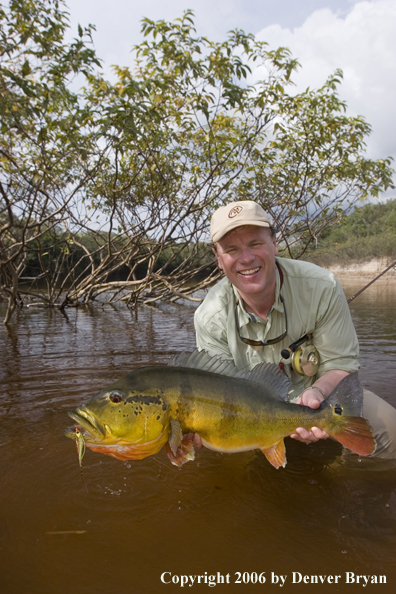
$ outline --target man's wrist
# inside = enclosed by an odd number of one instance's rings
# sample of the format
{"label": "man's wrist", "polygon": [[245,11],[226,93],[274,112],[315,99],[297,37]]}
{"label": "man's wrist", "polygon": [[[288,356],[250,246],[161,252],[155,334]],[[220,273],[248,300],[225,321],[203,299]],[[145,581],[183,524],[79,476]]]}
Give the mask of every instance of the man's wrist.
{"label": "man's wrist", "polygon": [[311,390],[315,390],[319,392],[323,397],[323,399],[326,399],[326,395],[323,389],[317,386],[310,386],[303,390],[302,394],[301,395],[305,393],[306,391]]}

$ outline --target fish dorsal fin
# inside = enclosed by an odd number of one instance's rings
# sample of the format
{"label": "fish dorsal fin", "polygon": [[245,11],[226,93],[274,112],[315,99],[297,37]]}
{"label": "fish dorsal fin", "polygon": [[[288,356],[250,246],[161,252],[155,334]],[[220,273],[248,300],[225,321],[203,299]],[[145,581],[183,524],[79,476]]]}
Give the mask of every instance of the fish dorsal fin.
{"label": "fish dorsal fin", "polygon": [[242,378],[247,379],[247,374],[236,367],[232,361],[223,359],[219,356],[210,356],[206,351],[195,349],[192,353],[184,352],[174,357],[169,363],[169,365],[177,367],[184,367],[203,370],[210,372],[224,375],[229,377]]}
{"label": "fish dorsal fin", "polygon": [[362,416],[363,404],[363,391],[358,376],[358,372],[352,372],[341,380],[333,391],[325,401],[324,400],[323,406],[328,406],[335,407],[337,404],[342,407],[344,416]]}
{"label": "fish dorsal fin", "polygon": [[200,351],[197,349],[190,353],[184,352],[174,357],[169,363],[169,365],[180,367],[185,367],[203,370],[235,378],[244,379],[265,387],[281,400],[288,401],[288,393],[291,383],[277,365],[270,363],[261,363],[255,366],[251,371],[247,370],[239,370],[232,361],[223,359],[219,355],[211,356],[204,350]]}
{"label": "fish dorsal fin", "polygon": [[260,363],[254,367],[251,371],[246,374],[246,379],[257,384],[266,386],[270,390],[281,400],[288,401],[288,391],[291,385],[290,381],[277,365],[270,363]]}

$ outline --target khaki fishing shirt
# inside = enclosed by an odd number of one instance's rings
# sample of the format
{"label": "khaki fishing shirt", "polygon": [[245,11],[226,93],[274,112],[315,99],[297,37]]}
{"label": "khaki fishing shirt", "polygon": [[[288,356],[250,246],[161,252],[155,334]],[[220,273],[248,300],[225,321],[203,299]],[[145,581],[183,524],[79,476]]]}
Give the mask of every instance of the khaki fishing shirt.
{"label": "khaki fishing shirt", "polygon": [[[289,392],[290,401],[296,400],[302,390],[315,382],[317,378],[330,370],[356,371],[359,367],[358,359],[359,349],[357,338],[346,299],[343,291],[336,277],[328,271],[308,262],[280,258],[276,259],[283,272],[282,288],[278,269],[277,271],[275,303],[267,315],[267,321],[252,313],[246,311],[235,287],[225,278],[211,288],[203,302],[196,311],[194,320],[196,333],[197,347],[213,355],[219,355],[224,359],[231,359],[239,369],[252,368],[263,361],[278,364],[283,362],[285,372],[293,384]],[[282,358],[280,351],[306,334],[312,334],[312,341],[320,355],[320,365],[317,375],[313,377],[301,376],[295,373],[291,366],[291,362]],[[260,347],[253,347],[242,342],[239,337],[235,317],[235,307],[238,300],[237,314],[241,336],[265,342],[282,335],[286,328],[284,308],[280,298],[281,293],[287,311],[288,329],[287,336],[277,344]]]}

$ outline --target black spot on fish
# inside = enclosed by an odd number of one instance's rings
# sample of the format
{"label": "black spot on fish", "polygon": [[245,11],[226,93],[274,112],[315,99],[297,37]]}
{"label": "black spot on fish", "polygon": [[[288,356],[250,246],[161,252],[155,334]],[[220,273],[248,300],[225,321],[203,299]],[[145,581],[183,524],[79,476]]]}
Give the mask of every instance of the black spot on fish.
{"label": "black spot on fish", "polygon": [[162,403],[162,399],[158,396],[138,395],[134,395],[136,396],[131,396],[127,398],[125,402],[132,403],[137,403],[143,405],[151,404],[155,404],[159,405]]}
{"label": "black spot on fish", "polygon": [[160,419],[160,415],[157,415],[156,420],[159,420]]}

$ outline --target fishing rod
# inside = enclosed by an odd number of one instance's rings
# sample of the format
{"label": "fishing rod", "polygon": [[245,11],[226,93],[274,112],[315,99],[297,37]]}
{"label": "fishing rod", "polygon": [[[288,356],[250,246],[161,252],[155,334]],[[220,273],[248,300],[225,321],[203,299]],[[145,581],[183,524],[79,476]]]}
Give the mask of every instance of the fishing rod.
{"label": "fishing rod", "polygon": [[348,304],[358,296],[366,289],[389,270],[391,269],[391,268],[396,266],[396,261],[394,261],[394,262],[372,280],[355,294],[347,300]]}

